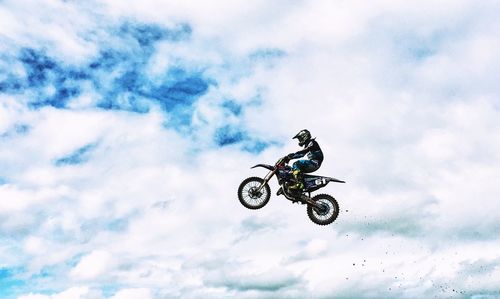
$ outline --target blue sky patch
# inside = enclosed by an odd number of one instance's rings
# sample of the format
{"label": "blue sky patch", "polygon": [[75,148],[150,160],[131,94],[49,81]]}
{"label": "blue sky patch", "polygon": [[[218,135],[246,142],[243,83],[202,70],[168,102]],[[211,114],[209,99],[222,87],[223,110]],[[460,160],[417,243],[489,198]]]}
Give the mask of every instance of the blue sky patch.
{"label": "blue sky patch", "polygon": [[108,222],[106,226],[106,227],[108,230],[117,232],[126,230],[129,224],[129,219],[127,218],[119,218]]}
{"label": "blue sky patch", "polygon": [[423,59],[429,56],[432,56],[435,52],[435,50],[431,48],[424,45],[420,45],[422,46],[417,46],[409,47],[408,50],[411,54],[411,56],[415,57],[417,59]]}
{"label": "blue sky patch", "polygon": [[247,134],[243,131],[235,127],[228,125],[222,127],[217,129],[215,133],[214,138],[215,143],[219,146],[225,146],[241,142],[247,138]]}
{"label": "blue sky patch", "polygon": [[181,24],[174,28],[170,30],[156,24],[139,23],[131,22],[127,22],[121,26],[120,34],[125,35],[129,35],[136,39],[141,47],[150,47],[155,43],[161,40],[179,41],[186,39],[191,35],[192,31],[191,27],[187,24]]}
{"label": "blue sky patch", "polygon": [[429,37],[424,37],[418,36],[414,33],[411,32],[407,32],[403,34],[397,34],[395,38],[398,42],[394,44],[398,46],[396,50],[400,52],[402,56],[410,59],[416,61],[420,61],[435,54],[437,52],[440,45],[442,41],[438,35],[434,35]]}
{"label": "blue sky patch", "polygon": [[16,278],[15,275],[21,270],[17,269],[5,268],[0,268],[0,298],[14,298],[15,295],[21,291],[21,289],[25,283],[21,280]]}
{"label": "blue sky patch", "polygon": [[26,134],[30,130],[30,126],[26,124],[16,124],[14,127],[14,132],[17,134]]}
{"label": "blue sky patch", "polygon": [[225,109],[231,113],[236,116],[240,116],[243,110],[243,106],[238,103],[235,101],[231,100],[227,100],[222,103],[221,107]]}
{"label": "blue sky patch", "polygon": [[126,22],[119,31],[119,35],[125,40],[131,37],[138,41],[139,48],[134,50],[133,45],[122,48],[115,48],[103,50],[97,59],[89,64],[90,69],[104,76],[108,73],[117,69],[121,72],[109,82],[101,82],[98,76],[93,81],[97,91],[104,96],[97,105],[100,109],[113,110],[125,110],[140,113],[149,113],[150,103],[158,103],[165,112],[170,113],[169,123],[177,125],[190,125],[193,105],[199,98],[207,92],[211,81],[205,78],[202,73],[192,72],[181,67],[177,67],[166,70],[161,79],[162,83],[158,84],[158,78],[149,78],[146,74],[147,64],[153,54],[151,50],[157,42],[163,40],[180,41],[189,37],[191,33],[191,27],[186,24],[182,24],[171,30],[152,24],[141,24]]}
{"label": "blue sky patch", "polygon": [[[29,107],[36,109],[46,106],[51,106],[57,108],[65,108],[71,99],[80,95],[81,91],[80,85],[82,80],[90,79],[90,75],[84,71],[64,66],[60,63],[48,56],[44,51],[31,48],[22,48],[19,55],[19,60],[23,65],[27,75],[25,79],[10,77],[9,81],[1,82],[4,92],[17,92],[23,90],[30,90],[35,91],[36,98],[29,100]],[[55,91],[49,94],[45,91],[48,87],[52,87]]]}
{"label": "blue sky patch", "polygon": [[270,146],[274,144],[272,143],[259,140],[250,140],[250,141],[246,143],[243,147],[243,150],[254,154],[258,154],[260,153]]}
{"label": "blue sky patch", "polygon": [[171,84],[161,86],[157,88],[153,88],[151,92],[144,94],[159,102],[165,111],[170,111],[178,105],[186,106],[186,105],[190,106],[194,103],[196,99],[203,95],[208,90],[209,84],[200,76],[192,76],[185,78],[180,78]]}
{"label": "blue sky patch", "polygon": [[45,54],[44,52],[30,48],[25,48],[21,50],[19,59],[23,64],[27,73],[27,82],[30,87],[37,87],[42,86],[49,81],[52,74],[58,67],[56,62]]}
{"label": "blue sky patch", "polygon": [[2,81],[0,81],[0,92],[5,92],[16,93],[22,90],[23,86],[22,81],[18,79],[11,75],[10,76],[6,76],[8,77]]}
{"label": "blue sky patch", "polygon": [[[200,96],[206,93],[211,81],[204,78],[202,73],[190,71],[181,67],[177,67],[166,71],[162,78],[163,83],[158,84],[158,78],[149,78],[146,74],[149,61],[154,52],[155,45],[160,41],[180,42],[189,38],[193,31],[188,24],[182,23],[169,29],[153,23],[145,23],[126,21],[114,29],[114,35],[115,43],[101,44],[100,54],[92,61],[81,67],[74,67],[66,65],[47,55],[44,50],[32,48],[22,48],[16,58],[26,70],[26,78],[20,78],[7,73],[0,82],[0,92],[13,93],[25,91],[33,91],[34,98],[28,99],[28,106],[33,109],[39,109],[48,106],[66,110],[71,100],[81,95],[85,85],[90,84],[101,98],[96,107],[107,110],[124,110],[139,113],[148,113],[150,108],[148,101],[159,103],[163,110],[173,114],[169,117],[175,119],[179,113],[181,119],[174,121],[180,123],[190,123],[190,113],[186,112],[188,107],[192,106]],[[180,114],[177,106],[183,106]]]}
{"label": "blue sky patch", "polygon": [[254,154],[259,154],[267,148],[272,145],[276,145],[278,143],[265,141],[255,138],[251,138],[248,132],[243,129],[233,125],[226,125],[217,129],[214,134],[214,141],[217,146],[222,147],[235,144],[241,144],[241,150]]}
{"label": "blue sky patch", "polygon": [[0,138],[7,138],[17,136],[22,136],[28,134],[31,128],[29,125],[21,123],[18,123],[11,127],[6,131],[5,132],[0,134]]}
{"label": "blue sky patch", "polygon": [[97,145],[98,144],[89,144],[78,149],[72,153],[68,155],[58,159],[53,163],[57,166],[72,165],[76,165],[84,163],[88,161],[89,160],[91,151],[95,149]]}
{"label": "blue sky patch", "polygon": [[165,37],[167,31],[159,26],[154,24],[137,24],[128,22],[121,26],[120,33],[125,35],[129,34],[138,41],[139,45],[143,47],[151,46],[151,45]]}
{"label": "blue sky patch", "polygon": [[66,107],[70,99],[80,95],[81,91],[80,91],[79,87],[70,87],[58,86],[54,95],[35,102],[30,103],[29,105],[31,108],[38,109],[45,106],[50,106],[61,109]]}
{"label": "blue sky patch", "polygon": [[148,101],[145,99],[132,93],[123,93],[115,96],[115,98],[109,96],[100,101],[96,107],[107,110],[123,110],[138,113],[148,113],[150,109]]}
{"label": "blue sky patch", "polygon": [[121,63],[126,61],[128,55],[120,51],[113,49],[106,49],[101,51],[99,56],[93,61],[88,64],[88,68],[93,71],[101,69],[107,70],[111,70]]}
{"label": "blue sky patch", "polygon": [[134,69],[130,69],[132,70],[127,70],[124,74],[115,81],[117,85],[121,87],[124,91],[128,91],[133,92],[135,91],[140,87],[138,86],[139,82],[139,73]]}
{"label": "blue sky patch", "polygon": [[250,58],[253,59],[267,59],[280,58],[284,56],[285,56],[286,52],[280,49],[276,48],[269,48],[267,49],[261,49],[254,52],[250,54]]}

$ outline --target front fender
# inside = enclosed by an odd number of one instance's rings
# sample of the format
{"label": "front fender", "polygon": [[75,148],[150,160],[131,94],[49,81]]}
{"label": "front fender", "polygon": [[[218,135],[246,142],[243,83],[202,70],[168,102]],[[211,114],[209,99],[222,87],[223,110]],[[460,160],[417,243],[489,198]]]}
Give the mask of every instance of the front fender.
{"label": "front fender", "polygon": [[270,165],[264,164],[258,164],[250,168],[252,169],[258,167],[262,167],[267,169],[271,171],[274,170],[274,167]]}

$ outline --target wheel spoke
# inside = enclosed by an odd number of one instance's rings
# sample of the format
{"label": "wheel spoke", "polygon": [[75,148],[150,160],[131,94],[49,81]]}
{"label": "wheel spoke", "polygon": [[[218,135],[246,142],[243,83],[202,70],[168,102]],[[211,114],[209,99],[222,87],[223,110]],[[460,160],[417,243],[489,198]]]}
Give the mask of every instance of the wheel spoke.
{"label": "wheel spoke", "polygon": [[321,199],[317,202],[323,205],[326,205],[328,209],[328,212],[324,214],[325,213],[321,213],[315,209],[314,208],[314,213],[317,218],[321,220],[325,220],[329,218],[334,214],[335,210],[335,208],[332,203],[328,200],[325,200]]}
{"label": "wheel spoke", "polygon": [[252,181],[245,185],[242,190],[243,199],[248,203],[252,205],[256,206],[262,203],[266,198],[268,194],[267,195],[267,190],[264,188],[256,194],[252,192],[256,191],[260,185],[262,184],[256,181]]}
{"label": "wheel spoke", "polygon": [[264,183],[262,179],[257,177],[253,177],[245,180],[240,186],[238,190],[238,196],[241,203],[246,207],[252,209],[258,209],[266,205],[269,200],[270,196],[270,189],[268,185]]}
{"label": "wheel spoke", "polygon": [[321,225],[326,225],[332,223],[337,217],[339,213],[339,209],[337,201],[334,198],[327,194],[316,195],[313,199],[316,203],[316,206],[308,206],[307,211],[309,218],[315,223]]}

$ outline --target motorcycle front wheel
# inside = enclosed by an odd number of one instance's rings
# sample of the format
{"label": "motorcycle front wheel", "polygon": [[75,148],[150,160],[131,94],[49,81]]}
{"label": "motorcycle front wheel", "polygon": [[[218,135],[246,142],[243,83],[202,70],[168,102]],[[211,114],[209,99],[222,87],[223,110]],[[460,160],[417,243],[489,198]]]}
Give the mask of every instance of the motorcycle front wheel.
{"label": "motorcycle front wheel", "polygon": [[264,179],[257,177],[251,177],[244,180],[240,185],[238,189],[238,199],[242,205],[249,209],[259,209],[265,206],[268,202],[270,198],[270,188],[268,184],[266,184],[258,191],[259,187],[264,183]]}
{"label": "motorcycle front wheel", "polygon": [[320,208],[315,207],[308,205],[307,209],[307,213],[310,219],[315,223],[319,225],[327,225],[335,221],[339,213],[339,206],[336,200],[331,196],[327,194],[320,194],[313,197],[312,200],[319,204]]}

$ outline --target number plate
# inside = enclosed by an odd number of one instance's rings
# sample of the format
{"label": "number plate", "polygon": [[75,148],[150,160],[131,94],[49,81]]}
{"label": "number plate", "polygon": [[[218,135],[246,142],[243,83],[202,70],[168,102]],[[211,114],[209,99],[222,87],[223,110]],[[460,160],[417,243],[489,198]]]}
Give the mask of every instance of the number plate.
{"label": "number plate", "polygon": [[325,184],[325,179],[321,178],[322,179],[316,179],[315,182],[316,185],[321,185]]}

